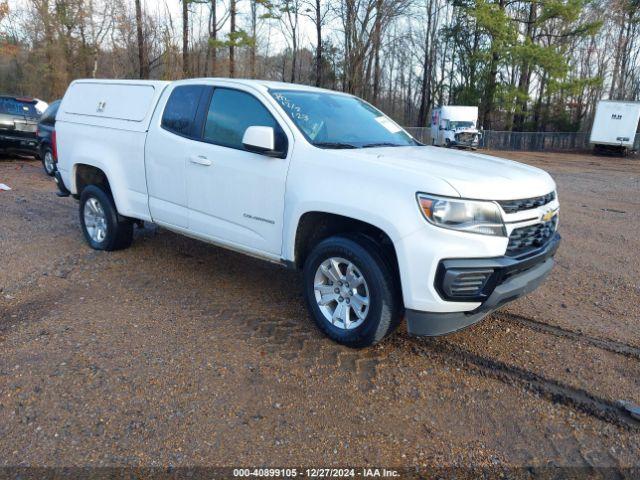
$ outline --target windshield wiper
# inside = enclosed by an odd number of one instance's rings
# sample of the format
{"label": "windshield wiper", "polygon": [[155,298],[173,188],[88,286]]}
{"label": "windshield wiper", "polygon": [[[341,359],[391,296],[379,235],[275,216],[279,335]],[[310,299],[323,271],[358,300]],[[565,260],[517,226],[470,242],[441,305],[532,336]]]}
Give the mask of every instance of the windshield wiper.
{"label": "windshield wiper", "polygon": [[403,145],[390,142],[380,142],[378,143],[372,143],[363,145],[362,148],[383,147],[396,147],[403,146]]}
{"label": "windshield wiper", "polygon": [[334,142],[314,142],[313,145],[322,148],[345,149],[353,149],[358,148],[357,146],[350,144],[346,143]]}

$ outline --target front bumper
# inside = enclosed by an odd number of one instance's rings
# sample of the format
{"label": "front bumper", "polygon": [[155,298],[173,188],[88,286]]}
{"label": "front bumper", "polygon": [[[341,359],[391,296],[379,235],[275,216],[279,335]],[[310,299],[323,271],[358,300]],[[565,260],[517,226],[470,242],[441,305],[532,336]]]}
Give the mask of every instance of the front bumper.
{"label": "front bumper", "polygon": [[453,135],[455,136],[450,145],[462,148],[478,148],[480,141],[480,134],[459,134],[461,133]]}
{"label": "front bumper", "polygon": [[[469,312],[434,313],[408,309],[406,315],[408,332],[412,335],[421,336],[437,336],[455,332],[478,322],[495,310],[507,303],[534,291],[546,278],[550,273],[554,264],[553,258],[559,246],[561,238],[557,232],[552,239],[543,247],[537,251],[523,258],[502,257],[485,259],[459,259],[442,261],[440,268],[444,271],[492,271],[490,278],[478,294],[483,300],[479,307]],[[446,275],[440,274],[438,278],[438,290],[442,291],[442,284]]]}

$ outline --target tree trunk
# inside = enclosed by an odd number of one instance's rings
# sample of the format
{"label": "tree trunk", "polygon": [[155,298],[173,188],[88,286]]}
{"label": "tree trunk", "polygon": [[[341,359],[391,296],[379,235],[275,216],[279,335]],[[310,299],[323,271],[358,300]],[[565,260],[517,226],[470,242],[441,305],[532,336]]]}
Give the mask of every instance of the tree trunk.
{"label": "tree trunk", "polygon": [[541,113],[544,96],[546,87],[547,77],[547,72],[545,71],[540,81],[539,91],[538,96],[534,110],[534,118],[533,116],[534,130],[537,131],[545,131],[544,127],[541,123]]}
{"label": "tree trunk", "polygon": [[[527,115],[529,91],[532,73],[530,61],[526,58],[521,62],[521,72],[518,84],[518,91],[522,97],[516,103],[516,111],[513,117],[513,131],[523,132]],[[524,42],[530,41],[533,45],[534,41],[535,25],[537,17],[537,0],[531,0]]]}
{"label": "tree trunk", "polygon": [[42,8],[41,14],[44,26],[45,50],[45,57],[47,61],[45,67],[45,78],[48,89],[47,93],[49,97],[58,96],[58,90],[54,67],[55,63],[54,60],[53,31],[52,31],[48,0],[47,0],[42,3],[41,10]]}
{"label": "tree trunk", "polygon": [[315,23],[317,40],[316,51],[316,81],[315,83],[319,88],[322,84],[322,27],[321,4],[321,0],[315,0],[316,13],[316,19]]}
{"label": "tree trunk", "polygon": [[[491,47],[492,53],[488,76],[482,102],[480,106],[481,114],[480,113],[481,125],[484,129],[491,129],[491,114],[493,110],[496,91],[497,89],[497,76],[500,58],[499,50],[501,46],[493,38]],[[499,5],[500,10],[504,11],[505,7],[505,0],[500,0]]]}
{"label": "tree trunk", "polygon": [[211,0],[210,9],[210,24],[208,48],[208,63],[210,67],[210,71],[212,76],[216,77],[217,57],[217,48],[216,44],[217,40],[217,33],[218,29],[217,24],[217,0]]}
{"label": "tree trunk", "polygon": [[631,40],[631,31],[633,23],[633,10],[629,9],[628,15],[628,19],[626,27],[625,37],[622,46],[622,51],[620,67],[620,72],[618,80],[619,85],[617,98],[621,100],[625,100],[626,96],[631,93],[626,91],[625,87],[627,82],[628,68],[629,57],[631,56],[631,51],[629,51],[629,47]]}
{"label": "tree trunk", "polygon": [[623,50],[622,47],[624,36],[624,22],[621,22],[620,29],[618,39],[615,50],[615,61],[612,74],[612,78],[609,96],[611,100],[617,99],[615,94],[621,60]]}
{"label": "tree trunk", "polygon": [[257,0],[251,0],[251,26],[252,42],[250,48],[250,74],[251,78],[257,78],[256,63],[257,36],[257,11],[258,5]]}
{"label": "tree trunk", "polygon": [[141,0],[135,0],[136,18],[137,39],[138,47],[139,75],[140,79],[149,79],[149,68],[145,53],[146,53],[144,42]]}
{"label": "tree trunk", "polygon": [[[298,45],[299,10],[297,2],[288,2],[286,11],[288,23],[291,29],[292,51],[292,56],[290,78],[291,83],[296,83],[297,67]],[[292,13],[292,5],[295,6]]]}
{"label": "tree trunk", "polygon": [[[380,76],[379,59],[382,40],[382,19],[383,11],[382,13],[383,1],[381,0],[377,0],[376,5],[376,14],[373,35],[373,45],[372,47],[374,51],[373,68],[373,88],[372,95],[373,103],[377,103],[379,94],[379,78]],[[367,81],[369,78],[367,75]]]}
{"label": "tree trunk", "polygon": [[190,70],[189,59],[189,17],[188,6],[189,0],[182,0],[182,7],[183,35],[183,43],[182,50],[183,64],[182,68],[183,78],[188,78]]}
{"label": "tree trunk", "polygon": [[431,105],[431,83],[433,59],[432,52],[432,43],[434,40],[431,36],[431,32],[433,17],[432,11],[433,1],[429,5],[427,20],[427,26],[425,36],[423,67],[423,72],[420,95],[420,104],[418,116],[418,126],[423,127],[427,126],[429,109]]}
{"label": "tree trunk", "polygon": [[296,76],[297,54],[297,37],[296,39],[297,33],[297,29],[295,29],[292,38],[292,53],[291,74],[290,79],[291,83],[296,83]]}
{"label": "tree trunk", "polygon": [[230,32],[229,37],[230,41],[229,46],[229,76],[233,79],[235,76],[236,71],[235,58],[235,43],[236,21],[237,8],[236,4],[236,0],[230,0]]}

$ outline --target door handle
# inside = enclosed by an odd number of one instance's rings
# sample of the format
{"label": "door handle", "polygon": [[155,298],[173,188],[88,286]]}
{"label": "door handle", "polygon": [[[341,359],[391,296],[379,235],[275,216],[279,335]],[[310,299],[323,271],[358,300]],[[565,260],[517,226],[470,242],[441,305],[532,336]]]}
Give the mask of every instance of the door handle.
{"label": "door handle", "polygon": [[191,156],[190,158],[190,162],[196,164],[206,166],[208,166],[212,165],[212,161],[208,159],[204,156],[203,155],[200,155],[196,156]]}

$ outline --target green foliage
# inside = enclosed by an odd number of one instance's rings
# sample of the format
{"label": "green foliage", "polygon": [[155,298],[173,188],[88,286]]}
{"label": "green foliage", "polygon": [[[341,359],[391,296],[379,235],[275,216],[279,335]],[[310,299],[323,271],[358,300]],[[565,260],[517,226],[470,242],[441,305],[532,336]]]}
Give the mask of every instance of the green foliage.
{"label": "green foliage", "polygon": [[234,32],[227,33],[225,40],[215,39],[217,40],[209,39],[209,43],[212,47],[217,48],[224,48],[232,46],[235,47],[250,47],[254,46],[256,41],[254,37],[249,34],[244,30],[241,29]]}
{"label": "green foliage", "polygon": [[[582,13],[595,0],[451,0],[459,15],[442,32],[457,48],[456,68],[461,72],[461,84],[453,88],[452,95],[457,102],[473,104],[484,103],[494,110],[505,112],[505,120],[511,115],[526,114],[531,101],[529,80],[520,83],[525,86],[521,90],[516,87],[521,74],[530,79],[533,75],[546,78],[543,88],[547,88],[549,93],[560,92],[573,95],[601,83],[603,79],[584,79],[577,81],[568,79],[570,68],[569,46],[578,38],[595,35],[602,27],[601,20],[586,19]],[[475,85],[468,85],[468,78],[474,78]],[[639,4],[640,0],[628,0]]]}
{"label": "green foliage", "polygon": [[454,104],[463,105],[476,105],[480,103],[482,92],[478,90],[476,86],[465,86],[461,87],[458,87],[453,93]]}

